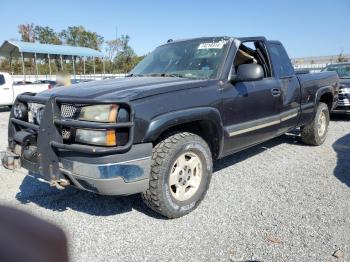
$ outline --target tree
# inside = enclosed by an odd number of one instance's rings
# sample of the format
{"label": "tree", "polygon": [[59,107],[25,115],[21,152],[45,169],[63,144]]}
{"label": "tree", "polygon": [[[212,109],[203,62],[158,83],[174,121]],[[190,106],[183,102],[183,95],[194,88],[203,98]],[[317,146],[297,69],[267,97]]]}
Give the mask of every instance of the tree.
{"label": "tree", "polygon": [[98,50],[100,50],[101,45],[102,45],[104,40],[102,36],[98,35],[96,32],[92,32],[87,30],[82,26],[71,26],[64,30],[60,33],[59,34],[60,38],[68,45],[76,46],[87,47]]}
{"label": "tree", "polygon": [[44,26],[35,26],[34,30],[35,40],[41,42],[39,43],[48,44],[54,44],[58,45],[62,44],[62,42],[59,37],[57,33],[51,28],[47,26],[43,27]]}
{"label": "tree", "polygon": [[18,32],[21,36],[21,40],[27,42],[34,42],[35,40],[34,24],[32,23],[30,24],[20,24],[18,27]]}
{"label": "tree", "polygon": [[105,48],[107,55],[107,59],[111,61],[115,58],[119,51],[121,51],[122,47],[122,43],[121,43],[120,39],[116,39],[114,40],[110,40],[105,42],[106,44],[106,48]]}
{"label": "tree", "polygon": [[340,53],[337,58],[337,62],[347,62],[347,59],[344,57],[343,53],[343,49],[342,47]]}
{"label": "tree", "polygon": [[130,71],[139,61],[138,57],[135,53],[133,49],[129,46],[130,36],[126,35],[122,35],[120,39],[121,45],[121,50],[115,58],[115,62],[116,66],[118,72],[122,73],[126,73]]}

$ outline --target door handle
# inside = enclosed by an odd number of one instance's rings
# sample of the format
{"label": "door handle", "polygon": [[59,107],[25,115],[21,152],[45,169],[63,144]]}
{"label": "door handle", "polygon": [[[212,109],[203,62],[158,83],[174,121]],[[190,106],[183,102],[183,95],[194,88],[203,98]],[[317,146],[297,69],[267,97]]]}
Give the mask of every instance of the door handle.
{"label": "door handle", "polygon": [[274,89],[271,89],[271,92],[273,96],[280,96],[281,92],[280,89],[276,88],[272,88]]}

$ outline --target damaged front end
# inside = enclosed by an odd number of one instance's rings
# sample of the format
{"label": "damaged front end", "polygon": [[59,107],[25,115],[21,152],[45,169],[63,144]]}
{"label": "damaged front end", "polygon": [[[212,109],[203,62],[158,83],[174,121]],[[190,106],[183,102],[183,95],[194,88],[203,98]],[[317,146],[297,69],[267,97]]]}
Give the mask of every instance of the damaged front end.
{"label": "damaged front end", "polygon": [[[60,189],[70,185],[86,190],[98,193],[116,195],[140,192],[147,187],[149,172],[149,158],[152,150],[151,145],[142,145],[137,148],[133,147],[133,139],[134,125],[132,108],[127,102],[105,101],[86,99],[58,97],[42,97],[29,93],[18,95],[10,116],[8,135],[8,149],[2,159],[3,166],[12,170],[22,167],[36,174]],[[116,113],[114,121],[108,122],[100,122],[78,119],[75,116],[82,106],[107,105],[110,104],[116,105],[119,111],[123,110],[123,119],[119,119]],[[77,133],[81,129],[83,134],[91,132],[98,134],[107,133],[110,145],[100,145],[100,138],[93,142],[97,144],[79,143]],[[129,155],[129,159],[124,158]]]}

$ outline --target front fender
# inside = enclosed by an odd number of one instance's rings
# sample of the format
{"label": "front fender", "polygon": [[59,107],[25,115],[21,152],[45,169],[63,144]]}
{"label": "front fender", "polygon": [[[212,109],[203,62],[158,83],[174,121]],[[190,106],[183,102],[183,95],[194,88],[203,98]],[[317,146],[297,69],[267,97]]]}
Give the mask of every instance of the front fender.
{"label": "front fender", "polygon": [[[215,127],[218,135],[218,141],[222,141],[223,137],[223,125],[221,117],[219,112],[216,108],[210,107],[197,107],[195,108],[185,109],[177,111],[166,113],[158,116],[152,119],[149,125],[145,134],[144,141],[155,141],[162,133],[170,128],[175,127],[179,125],[193,122],[198,121],[207,121]],[[221,149],[222,144],[219,148]]]}

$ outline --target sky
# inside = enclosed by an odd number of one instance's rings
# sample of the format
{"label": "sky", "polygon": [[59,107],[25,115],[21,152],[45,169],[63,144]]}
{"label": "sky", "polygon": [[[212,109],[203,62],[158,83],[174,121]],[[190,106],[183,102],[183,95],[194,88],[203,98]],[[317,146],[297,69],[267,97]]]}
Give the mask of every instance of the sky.
{"label": "sky", "polygon": [[90,0],[28,1],[13,0],[1,2],[0,29],[0,43],[6,40],[20,38],[17,29],[19,24],[26,23],[34,23],[35,25],[48,26],[58,31],[74,25],[80,25],[103,36],[105,40],[115,39],[116,35],[127,34],[132,38],[130,44],[138,55],[146,54],[169,39],[177,39],[204,36],[264,36],[268,39],[282,41],[291,57],[319,56],[324,55],[337,55],[342,51],[346,54],[350,54],[350,0],[303,0],[284,1],[280,0],[187,0],[155,0],[151,1],[133,0],[124,1],[112,0]]}

